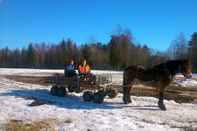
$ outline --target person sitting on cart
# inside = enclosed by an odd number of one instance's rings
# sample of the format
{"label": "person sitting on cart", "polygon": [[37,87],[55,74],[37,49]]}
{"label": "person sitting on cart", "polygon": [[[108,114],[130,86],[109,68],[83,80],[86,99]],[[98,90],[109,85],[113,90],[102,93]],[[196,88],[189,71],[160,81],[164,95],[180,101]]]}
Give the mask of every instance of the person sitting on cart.
{"label": "person sitting on cart", "polygon": [[78,69],[79,75],[81,78],[85,78],[85,79],[91,74],[91,70],[89,65],[88,65],[86,60],[83,60],[82,64],[78,66],[80,67]]}
{"label": "person sitting on cart", "polygon": [[72,59],[69,64],[65,66],[65,70],[64,71],[65,77],[72,77],[77,75],[76,70],[75,72],[75,67],[74,62]]}

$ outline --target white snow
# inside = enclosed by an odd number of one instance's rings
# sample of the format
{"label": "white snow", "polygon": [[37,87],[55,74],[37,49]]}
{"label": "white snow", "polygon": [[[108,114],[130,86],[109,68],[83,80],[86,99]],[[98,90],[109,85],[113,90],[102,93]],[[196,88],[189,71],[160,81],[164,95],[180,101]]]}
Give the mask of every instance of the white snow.
{"label": "white snow", "polygon": [[[0,127],[7,122],[12,119],[27,121],[28,122],[41,120],[49,118],[54,118],[59,120],[57,127],[58,130],[75,131],[83,131],[89,129],[95,131],[126,131],[130,130],[143,131],[158,131],[175,130],[179,131],[180,129],[189,127],[197,130],[197,118],[195,114],[197,114],[197,104],[179,104],[173,101],[164,100],[168,111],[161,111],[157,106],[157,99],[152,97],[140,97],[132,96],[132,103],[128,105],[123,104],[122,99],[122,94],[119,94],[116,98],[112,99],[106,99],[103,104],[98,104],[83,102],[82,99],[82,93],[76,94],[78,93],[69,94],[69,96],[63,98],[50,95],[49,91],[50,87],[17,82],[3,78],[4,77],[0,76]],[[50,70],[28,69],[10,69],[0,68],[0,75],[33,75],[38,76],[42,75],[45,76],[50,75],[54,73],[63,73],[63,70]],[[119,85],[122,81],[122,72],[108,71],[92,71],[97,74],[111,73],[113,77],[113,81]],[[196,80],[177,80],[177,82],[183,86],[196,86],[197,84]],[[35,100],[39,100],[45,102],[45,104],[37,106],[28,106]],[[64,122],[68,119],[72,121],[70,123]]]}
{"label": "white snow", "polygon": [[184,78],[184,76],[180,74],[176,75],[175,83],[176,82],[179,86],[184,87],[192,87],[197,88],[197,74],[192,74],[192,79],[188,79]]}
{"label": "white snow", "polygon": [[[46,76],[51,75],[57,73],[62,73],[63,75],[64,71],[63,69],[52,69],[54,70],[50,69],[34,69],[20,68],[14,69],[16,68],[0,68],[0,75],[19,75],[24,76],[28,75],[27,76],[31,75],[35,76],[39,75],[40,76]],[[92,70],[91,72],[94,74],[120,74],[118,75],[122,74],[122,71],[113,71],[105,70],[107,71],[99,70]]]}
{"label": "white snow", "polygon": [[27,76],[25,75],[30,76],[47,76],[51,75],[55,73],[62,73],[65,71],[61,70],[52,70],[36,69],[30,69],[16,68],[18,69],[10,68],[0,68],[0,75],[16,75]]}
{"label": "white snow", "polygon": [[[0,77],[0,125],[5,123],[12,119],[27,121],[35,121],[42,120],[48,118],[54,118],[59,120],[60,122],[57,126],[57,130],[74,131],[84,131],[89,129],[95,131],[126,131],[130,130],[141,131],[163,131],[172,130],[178,131],[184,128],[190,127],[197,130],[197,118],[195,114],[197,114],[197,105],[193,104],[179,104],[173,101],[164,100],[168,111],[161,111],[157,106],[157,99],[152,97],[140,97],[132,96],[133,103],[127,105],[123,104],[122,99],[122,94],[119,94],[116,98],[112,99],[106,99],[103,104],[98,104],[83,102],[81,94],[73,93],[68,96],[63,98],[50,95],[49,91],[50,87],[23,83],[17,82]],[[21,73],[28,75],[36,72],[36,75],[39,75],[39,72],[60,72],[63,70],[42,70],[40,71],[20,69],[0,69],[1,74],[6,73],[10,75]],[[43,101],[47,103],[39,106],[29,106],[34,100],[34,99]],[[113,74],[117,74],[116,78],[121,77],[121,72],[116,72]],[[72,121],[69,123],[64,121],[68,119]]]}
{"label": "white snow", "polygon": [[[85,130],[89,129],[101,131],[108,130],[167,130],[167,129],[178,130],[178,126],[179,127],[186,127],[195,126],[196,123],[191,123],[196,121],[197,119],[195,115],[192,115],[197,113],[197,109],[196,105],[190,104],[178,104],[173,101],[165,101],[168,111],[164,112],[159,110],[157,106],[157,99],[150,97],[132,97],[133,101],[133,104],[126,105],[122,104],[122,95],[120,94],[114,100],[107,99],[104,104],[86,103],[82,101],[81,94],[71,94],[70,96],[62,98],[49,95],[49,88],[41,86],[19,83],[2,78],[1,79],[1,83],[5,83],[0,85],[0,106],[1,104],[0,113],[0,123],[4,123],[10,119],[14,119],[26,121],[32,121],[49,118],[56,118],[61,120],[70,119],[72,120],[72,123],[61,123],[59,128],[67,130]],[[34,100],[30,99],[24,99],[24,97],[35,98],[44,101],[48,102],[48,104],[33,107],[27,106]],[[176,129],[174,129],[171,127],[177,127]]]}
{"label": "white snow", "polygon": [[196,87],[197,89],[197,81],[192,79],[186,79],[184,80],[177,80],[176,83],[181,86],[184,87]]}

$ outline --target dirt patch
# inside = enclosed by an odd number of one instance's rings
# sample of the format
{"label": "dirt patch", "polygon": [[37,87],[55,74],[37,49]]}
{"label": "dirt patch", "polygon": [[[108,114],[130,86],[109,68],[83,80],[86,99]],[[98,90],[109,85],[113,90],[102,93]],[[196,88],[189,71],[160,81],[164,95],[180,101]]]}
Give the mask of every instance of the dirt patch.
{"label": "dirt patch", "polygon": [[43,100],[35,99],[34,100],[34,101],[27,106],[29,106],[33,107],[34,106],[40,106],[46,104],[52,104],[52,102]]}
{"label": "dirt patch", "polygon": [[33,107],[34,106],[38,106],[46,104],[52,104],[52,102],[44,100],[41,100],[34,97],[25,96],[21,96],[19,97],[27,100],[33,100],[33,102],[32,102],[27,106],[32,106]]}
{"label": "dirt patch", "polygon": [[69,118],[65,120],[64,123],[72,123],[73,121],[73,120]]}
{"label": "dirt patch", "polygon": [[33,102],[28,105],[29,106],[38,106],[46,104],[47,104],[49,103],[44,101],[38,100],[34,100]]}
{"label": "dirt patch", "polygon": [[54,119],[45,119],[45,120],[30,122],[32,123],[27,123],[20,120],[11,120],[7,123],[5,127],[5,131],[44,131],[42,130],[51,131],[55,131],[55,126],[56,120]]}
{"label": "dirt patch", "polygon": [[40,77],[41,76],[37,77],[39,76],[21,76],[11,75],[7,75],[3,77],[5,77],[5,78],[19,82],[26,83],[35,84],[47,86],[50,84],[49,77],[48,76],[44,76]]}
{"label": "dirt patch", "polygon": [[[195,87],[183,87],[177,86],[173,83],[165,90],[164,95],[165,99],[169,100],[173,100],[179,103],[192,103],[197,104],[197,88]],[[142,85],[138,84],[140,85],[134,85],[131,92],[131,95],[138,96],[149,96],[158,98],[158,89],[157,91],[154,87],[150,87]],[[119,85],[112,85],[113,88],[117,88],[119,92],[122,92],[122,87]]]}
{"label": "dirt patch", "polygon": [[[184,89],[179,89],[179,87],[177,88],[171,88],[171,86],[169,87],[165,90],[164,95],[165,99],[169,100],[173,100],[177,102],[178,103],[191,103],[195,101],[196,98],[197,100],[197,90],[193,89],[191,90],[186,88]],[[135,86],[137,87],[134,87],[132,91],[132,95],[141,96],[150,96],[158,98],[158,91],[153,88],[139,87]]]}

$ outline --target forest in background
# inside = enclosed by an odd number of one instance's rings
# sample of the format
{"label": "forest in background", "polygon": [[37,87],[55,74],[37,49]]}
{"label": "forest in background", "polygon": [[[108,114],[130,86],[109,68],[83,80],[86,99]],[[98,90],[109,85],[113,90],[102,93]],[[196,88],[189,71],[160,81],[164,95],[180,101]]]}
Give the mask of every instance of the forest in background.
{"label": "forest in background", "polygon": [[127,30],[123,30],[111,35],[109,43],[104,43],[93,41],[82,44],[77,43],[70,39],[64,39],[57,43],[44,43],[46,42],[38,43],[31,43],[26,47],[19,49],[11,49],[7,47],[0,49],[0,67],[21,68],[49,68],[54,69],[63,68],[72,58],[78,65],[84,59],[86,59],[93,69],[103,69],[120,70],[130,65],[141,65],[146,67],[150,67],[170,59],[179,59],[190,58],[192,63],[193,71],[197,72],[197,32],[194,32],[191,36],[190,40],[187,40],[182,32],[172,42],[169,47],[167,51],[163,52],[156,51],[147,46],[147,44],[140,44],[135,42],[131,33]]}

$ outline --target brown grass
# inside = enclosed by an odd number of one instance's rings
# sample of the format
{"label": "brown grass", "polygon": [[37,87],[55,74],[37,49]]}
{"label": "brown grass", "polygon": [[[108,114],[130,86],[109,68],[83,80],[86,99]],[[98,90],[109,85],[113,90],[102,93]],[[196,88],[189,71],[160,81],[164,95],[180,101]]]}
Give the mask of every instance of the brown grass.
{"label": "brown grass", "polygon": [[35,121],[31,123],[26,123],[20,120],[11,120],[7,123],[5,127],[5,131],[41,131],[45,130],[50,131],[55,131],[55,124],[56,120],[54,119],[47,119],[45,120],[39,121]]}

